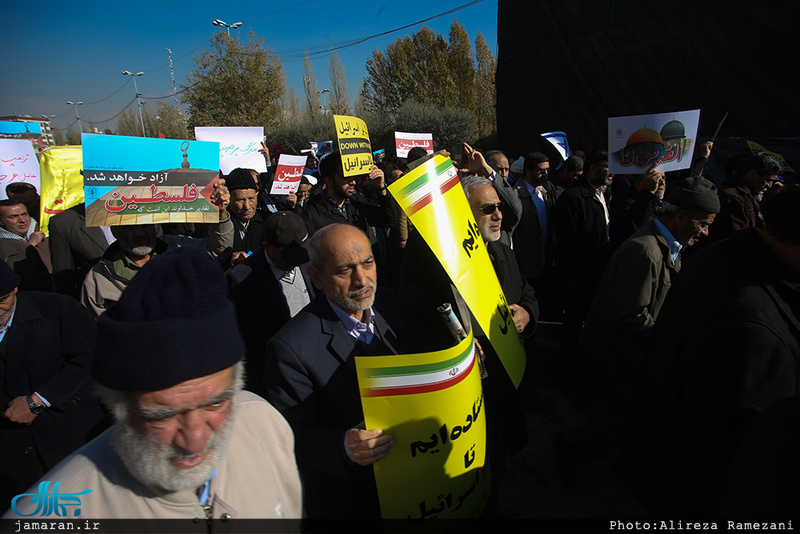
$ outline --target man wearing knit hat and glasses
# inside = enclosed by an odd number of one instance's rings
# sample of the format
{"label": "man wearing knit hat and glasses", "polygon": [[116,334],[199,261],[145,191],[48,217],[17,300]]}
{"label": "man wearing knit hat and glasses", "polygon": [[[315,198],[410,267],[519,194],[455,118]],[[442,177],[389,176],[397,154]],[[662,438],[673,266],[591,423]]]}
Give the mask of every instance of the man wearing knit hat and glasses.
{"label": "man wearing knit hat and glasses", "polygon": [[[98,319],[98,345],[91,370],[101,398],[112,414],[116,424],[45,476],[43,481],[61,481],[59,493],[79,494],[88,488],[92,492],[80,495],[81,516],[88,518],[185,519],[189,521],[225,521],[238,518],[300,518],[302,505],[300,481],[294,458],[293,433],[283,417],[264,400],[241,390],[244,343],[239,335],[233,305],[228,301],[222,268],[204,251],[196,247],[183,247],[150,260],[128,286],[117,304]],[[29,497],[12,502],[12,517],[30,514],[35,505]]]}

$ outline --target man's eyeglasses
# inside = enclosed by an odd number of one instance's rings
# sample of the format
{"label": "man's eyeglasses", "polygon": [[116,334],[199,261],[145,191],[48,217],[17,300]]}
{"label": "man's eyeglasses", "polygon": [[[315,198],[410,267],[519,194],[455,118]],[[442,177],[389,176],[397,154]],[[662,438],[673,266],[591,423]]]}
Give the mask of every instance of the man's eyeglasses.
{"label": "man's eyeglasses", "polygon": [[480,211],[486,215],[491,215],[497,210],[501,210],[502,203],[495,204],[488,204],[483,206],[479,208],[472,208],[473,211]]}

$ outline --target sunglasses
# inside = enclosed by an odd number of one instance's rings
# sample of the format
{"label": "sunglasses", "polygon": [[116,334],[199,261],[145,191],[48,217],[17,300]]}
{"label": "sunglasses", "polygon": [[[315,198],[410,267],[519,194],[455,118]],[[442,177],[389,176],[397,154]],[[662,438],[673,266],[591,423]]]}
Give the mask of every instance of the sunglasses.
{"label": "sunglasses", "polygon": [[491,215],[497,210],[501,209],[502,203],[498,203],[496,204],[488,204],[479,208],[472,208],[473,211],[480,211],[486,215]]}

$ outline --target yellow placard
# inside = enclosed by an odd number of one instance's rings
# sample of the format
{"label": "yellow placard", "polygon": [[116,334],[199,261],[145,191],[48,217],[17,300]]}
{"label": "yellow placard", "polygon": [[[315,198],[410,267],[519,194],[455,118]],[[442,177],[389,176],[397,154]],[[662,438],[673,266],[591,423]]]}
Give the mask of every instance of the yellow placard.
{"label": "yellow placard", "polygon": [[440,155],[436,155],[388,187],[390,192],[418,230],[444,268],[455,286],[461,294],[501,360],[515,387],[519,387],[525,370],[525,352],[516,330],[510,310],[456,172],[450,159]]}
{"label": "yellow placard", "polygon": [[49,148],[43,151],[40,157],[41,194],[40,198],[41,210],[40,229],[48,235],[49,218],[58,213],[84,202],[83,177],[81,172],[82,168],[82,151],[80,146],[62,146]]}
{"label": "yellow placard", "polygon": [[345,177],[368,174],[373,163],[371,145],[367,127],[365,122],[357,117],[338,115],[334,115],[335,125],[339,147],[342,158],[342,164]]}
{"label": "yellow placard", "polygon": [[392,436],[393,446],[388,455],[374,465],[374,469],[383,519],[403,519],[411,524],[430,519],[477,518],[486,504],[490,488],[489,477],[486,466],[486,422],[480,373],[476,362],[473,339],[471,334],[455,347],[433,353],[355,358],[366,428],[379,428]]}

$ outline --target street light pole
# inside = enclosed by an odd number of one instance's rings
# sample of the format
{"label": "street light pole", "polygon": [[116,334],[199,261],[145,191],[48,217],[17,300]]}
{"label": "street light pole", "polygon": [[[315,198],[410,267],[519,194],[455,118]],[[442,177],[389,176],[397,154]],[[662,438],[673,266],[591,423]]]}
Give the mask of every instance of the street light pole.
{"label": "street light pole", "polygon": [[81,105],[84,103],[82,101],[73,103],[72,101],[65,102],[69,105],[73,105],[75,109],[76,117],[77,120],[79,124],[79,132],[82,132],[82,123],[79,116],[77,106]]}
{"label": "street light pole", "polygon": [[140,76],[144,74],[144,72],[133,73],[126,70],[121,72],[122,74],[131,76],[133,78],[136,95],[137,102],[137,106],[139,113],[143,137],[146,137],[145,127],[144,124],[142,111],[142,107],[140,99],[140,95],[136,82],[136,77]]}
{"label": "street light pole", "polygon": [[212,25],[225,27],[230,38],[230,28],[236,29],[242,26],[242,22],[236,22],[230,25],[219,19],[215,19],[217,20],[212,21]]}

